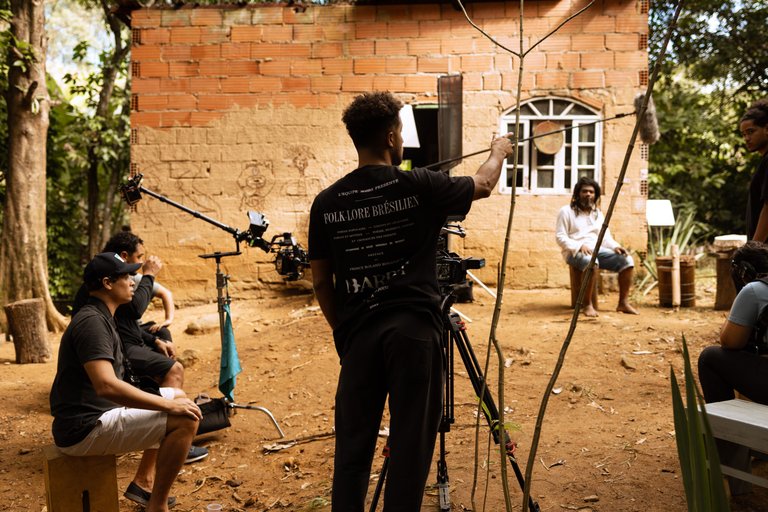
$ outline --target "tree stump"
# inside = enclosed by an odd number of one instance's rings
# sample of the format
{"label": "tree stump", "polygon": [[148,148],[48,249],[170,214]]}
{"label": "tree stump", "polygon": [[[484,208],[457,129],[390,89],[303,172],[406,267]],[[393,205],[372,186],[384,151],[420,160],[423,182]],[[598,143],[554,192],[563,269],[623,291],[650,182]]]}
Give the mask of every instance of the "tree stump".
{"label": "tree stump", "polygon": [[47,336],[44,301],[40,298],[27,299],[7,304],[4,309],[8,320],[9,330],[13,338],[17,364],[36,363],[42,363],[50,361],[52,356],[52,349]]}

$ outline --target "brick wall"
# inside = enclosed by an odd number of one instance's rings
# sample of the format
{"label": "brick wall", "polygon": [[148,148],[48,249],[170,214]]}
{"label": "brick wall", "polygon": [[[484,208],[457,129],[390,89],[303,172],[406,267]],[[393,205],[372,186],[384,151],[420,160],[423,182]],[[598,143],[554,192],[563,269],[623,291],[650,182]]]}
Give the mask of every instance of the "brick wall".
{"label": "brick wall", "polygon": [[[356,93],[388,89],[410,103],[436,103],[437,76],[462,72],[464,92],[464,150],[469,152],[486,147],[503,111],[514,105],[519,62],[475,31],[450,4],[406,4],[397,6],[313,6],[302,10],[277,5],[138,10],[133,13],[132,82],[132,167],[145,175],[144,186],[233,228],[247,228],[246,210],[263,211],[272,222],[266,235],[292,230],[306,246],[309,207],[315,194],[355,167],[356,155],[340,120],[341,111]],[[638,0],[603,0],[526,56],[522,99],[545,95],[572,97],[592,105],[606,117],[633,110],[632,100],[647,78],[647,16]],[[144,198],[132,218],[133,229],[143,237],[149,250],[167,262],[160,279],[172,288],[180,300],[200,300],[215,296],[214,267],[196,255],[235,248],[231,235],[153,198]],[[568,201],[567,196],[519,195],[516,204],[508,283],[518,287],[565,286],[569,276],[554,241],[553,227],[557,209]],[[511,196],[495,193],[475,207],[465,223],[470,235],[457,247],[462,254],[486,257],[488,267],[478,272],[484,281],[495,283]],[[647,166],[635,151],[611,226],[617,238],[632,249],[645,247],[644,205],[639,170]],[[254,295],[282,284],[265,253],[247,248],[244,255],[224,261],[232,278],[233,294]],[[518,1],[470,5],[472,19],[507,47],[518,48]],[[579,2],[550,0],[525,3],[525,48],[567,17]],[[611,195],[633,124],[632,117],[604,125],[603,172],[606,199]],[[483,157],[475,157],[455,168],[458,174],[472,174]]]}

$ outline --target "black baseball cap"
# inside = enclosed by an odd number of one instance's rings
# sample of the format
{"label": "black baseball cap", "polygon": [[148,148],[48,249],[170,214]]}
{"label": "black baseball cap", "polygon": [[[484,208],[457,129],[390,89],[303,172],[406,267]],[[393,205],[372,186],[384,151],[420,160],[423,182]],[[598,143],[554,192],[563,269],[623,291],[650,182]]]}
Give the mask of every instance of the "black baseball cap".
{"label": "black baseball cap", "polygon": [[83,276],[85,284],[86,283],[99,281],[106,277],[116,277],[123,274],[134,274],[142,265],[141,263],[129,264],[118,254],[111,252],[99,253],[89,262],[85,268]]}

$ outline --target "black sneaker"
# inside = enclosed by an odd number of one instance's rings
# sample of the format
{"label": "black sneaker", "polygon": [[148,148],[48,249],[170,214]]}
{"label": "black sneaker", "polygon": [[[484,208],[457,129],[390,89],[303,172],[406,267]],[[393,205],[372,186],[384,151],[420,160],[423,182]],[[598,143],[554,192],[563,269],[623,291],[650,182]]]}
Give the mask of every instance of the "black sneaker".
{"label": "black sneaker", "polygon": [[190,448],[187,456],[185,462],[187,464],[199,461],[207,457],[209,453],[207,449],[203,447],[198,447],[193,445]]}
{"label": "black sneaker", "polygon": [[[132,481],[124,493],[124,497],[146,507],[151,497],[151,493],[141,488]],[[168,498],[167,502],[168,508],[173,507],[176,503],[176,498],[172,496]]]}

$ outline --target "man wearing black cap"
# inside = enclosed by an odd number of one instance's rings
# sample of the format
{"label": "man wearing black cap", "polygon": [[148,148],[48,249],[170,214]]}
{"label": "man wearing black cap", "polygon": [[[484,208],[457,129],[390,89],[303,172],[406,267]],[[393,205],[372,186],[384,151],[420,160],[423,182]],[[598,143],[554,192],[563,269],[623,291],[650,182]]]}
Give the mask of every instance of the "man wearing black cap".
{"label": "man wearing black cap", "polygon": [[[143,264],[142,275],[134,275],[135,286],[133,298],[129,303],[120,305],[114,313],[115,324],[124,348],[124,355],[128,359],[132,373],[141,379],[142,387],[156,387],[183,388],[184,368],[175,358],[173,345],[168,330],[163,337],[142,329],[138,323],[152,299],[157,283],[154,279],[162,267],[162,262],[155,256],[147,256],[143,240],[130,231],[121,231],[110,238],[102,252],[119,254],[128,264]],[[154,473],[154,461],[145,456],[135,478],[136,482],[141,485],[149,485]],[[89,296],[87,287],[83,284],[77,293],[72,306],[73,317],[87,303]],[[184,463],[196,462],[207,457],[209,451],[205,448],[192,445]]]}
{"label": "man wearing black cap", "polygon": [[146,506],[149,512],[166,511],[176,500],[169,497],[170,489],[186,457],[201,416],[200,409],[177,388],[160,388],[161,396],[148,393],[124,381],[125,370],[122,346],[116,330],[113,315],[118,306],[130,302],[133,296],[134,282],[131,276],[141,265],[127,263],[116,253],[100,253],[85,267],[84,282],[90,294],[87,304],[78,311],[62,337],[59,352],[57,371],[50,394],[51,411],[54,418],[52,430],[55,443],[63,453],[75,456],[100,455],[146,450],[156,458],[156,470],[150,492],[132,481],[125,496]]}

